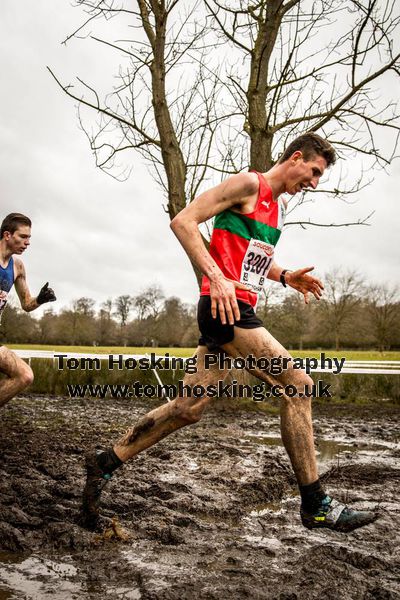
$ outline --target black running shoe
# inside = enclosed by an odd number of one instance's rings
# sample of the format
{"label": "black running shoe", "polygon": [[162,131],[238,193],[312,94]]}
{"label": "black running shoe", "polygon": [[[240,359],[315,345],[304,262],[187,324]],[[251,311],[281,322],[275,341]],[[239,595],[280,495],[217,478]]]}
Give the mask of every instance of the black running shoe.
{"label": "black running shoe", "polygon": [[331,498],[327,495],[322,501],[320,507],[313,513],[307,513],[301,508],[300,514],[303,525],[308,529],[321,528],[328,528],[336,531],[345,532],[349,532],[355,529],[366,525],[375,521],[378,517],[377,513],[372,511],[362,511],[354,510],[341,503]]}
{"label": "black running shoe", "polygon": [[99,522],[99,510],[101,494],[103,489],[112,476],[112,474],[103,471],[98,463],[97,456],[102,451],[97,451],[86,454],[86,467],[87,477],[85,486],[83,491],[82,502],[82,524],[89,529],[95,529]]}

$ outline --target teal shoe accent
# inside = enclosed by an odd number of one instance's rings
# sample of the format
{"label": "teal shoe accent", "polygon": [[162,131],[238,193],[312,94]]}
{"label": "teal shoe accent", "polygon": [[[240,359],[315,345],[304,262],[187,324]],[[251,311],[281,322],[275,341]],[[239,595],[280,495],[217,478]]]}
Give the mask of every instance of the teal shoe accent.
{"label": "teal shoe accent", "polygon": [[328,495],[322,500],[320,505],[316,511],[312,513],[308,513],[301,508],[300,513],[302,522],[305,527],[309,529],[320,528],[326,528],[337,531],[344,532],[349,532],[355,529],[369,524],[373,522],[378,518],[378,514],[373,511],[362,511],[355,510],[333,499]]}

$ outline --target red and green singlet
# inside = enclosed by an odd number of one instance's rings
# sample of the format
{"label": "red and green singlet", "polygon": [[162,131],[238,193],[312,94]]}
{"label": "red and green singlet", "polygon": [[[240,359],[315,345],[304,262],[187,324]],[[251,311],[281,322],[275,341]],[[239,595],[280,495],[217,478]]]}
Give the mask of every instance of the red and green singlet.
{"label": "red and green singlet", "polygon": [[[229,209],[222,212],[215,217],[213,231],[210,244],[210,254],[226,278],[242,283],[254,291],[250,292],[236,288],[236,298],[253,306],[257,303],[258,295],[262,290],[266,282],[268,272],[272,264],[274,256],[274,249],[280,237],[286,211],[282,198],[275,201],[272,195],[272,191],[261,173],[256,173],[259,180],[259,192],[255,209],[252,213],[242,214]],[[204,275],[202,282],[201,295],[210,295],[210,280]]]}

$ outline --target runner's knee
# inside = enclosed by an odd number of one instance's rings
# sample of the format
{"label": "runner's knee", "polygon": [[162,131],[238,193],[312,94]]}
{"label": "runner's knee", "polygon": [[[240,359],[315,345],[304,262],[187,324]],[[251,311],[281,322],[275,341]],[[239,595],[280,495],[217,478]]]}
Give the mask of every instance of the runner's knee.
{"label": "runner's knee", "polygon": [[[303,396],[308,394],[312,391],[314,384],[314,382],[312,378],[308,375],[304,373],[300,381],[301,382],[296,383],[296,387],[298,391],[298,392],[303,394]],[[307,392],[306,394],[304,393]]]}
{"label": "runner's knee", "polygon": [[23,389],[29,386],[33,383],[34,379],[34,375],[32,370],[30,366],[26,364],[24,364],[24,365],[21,369],[18,374],[18,378],[21,384],[21,388]]}
{"label": "runner's knee", "polygon": [[186,424],[193,424],[200,421],[205,408],[208,403],[208,399],[204,398],[200,398],[196,399],[184,398],[186,399],[179,399],[176,404],[175,409],[175,413],[178,419],[183,420]]}
{"label": "runner's knee", "polygon": [[294,382],[282,386],[283,395],[282,396],[281,401],[287,405],[289,405],[295,409],[302,410],[310,408],[311,406],[310,402],[313,396],[314,384],[312,378],[304,373],[302,377]]}

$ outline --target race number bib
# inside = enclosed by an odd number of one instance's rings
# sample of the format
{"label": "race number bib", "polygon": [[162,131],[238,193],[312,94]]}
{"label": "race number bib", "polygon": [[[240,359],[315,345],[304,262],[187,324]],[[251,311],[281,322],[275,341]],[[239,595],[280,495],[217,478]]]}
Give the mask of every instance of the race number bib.
{"label": "race number bib", "polygon": [[274,246],[265,242],[255,239],[251,239],[248,246],[247,251],[243,260],[242,265],[240,282],[247,286],[255,292],[260,293],[262,290],[265,284],[268,272],[272,264],[274,256]]}

